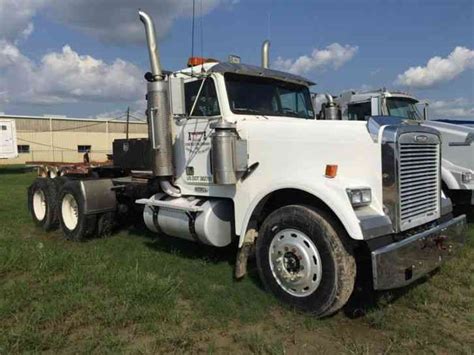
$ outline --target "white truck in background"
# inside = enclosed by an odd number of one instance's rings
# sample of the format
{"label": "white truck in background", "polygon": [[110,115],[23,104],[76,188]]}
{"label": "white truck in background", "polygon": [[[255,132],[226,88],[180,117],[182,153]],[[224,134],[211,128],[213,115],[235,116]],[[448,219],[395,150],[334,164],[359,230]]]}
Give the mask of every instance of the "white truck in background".
{"label": "white truck in background", "polygon": [[[319,119],[335,119],[363,121],[373,116],[389,116],[418,121],[422,126],[434,128],[440,132],[442,144],[442,166],[441,170],[443,190],[452,200],[455,205],[474,207],[474,128],[463,125],[459,125],[443,122],[429,120],[427,104],[420,103],[418,99],[406,93],[382,89],[378,90],[358,93],[351,91],[345,92],[335,98],[325,93],[326,102],[319,104],[320,109],[315,107]],[[313,95],[313,102],[321,100]],[[422,109],[418,108],[423,105]]]}
{"label": "white truck in background", "polygon": [[0,159],[10,159],[18,157],[18,152],[16,136],[16,128],[14,120],[8,119],[0,118]]}
{"label": "white truck in background", "polygon": [[[218,248],[235,245],[236,255],[236,278],[245,276],[248,253],[255,251],[258,271],[263,284],[282,302],[320,317],[334,313],[346,304],[354,289],[356,274],[370,279],[375,290],[385,290],[404,286],[436,269],[447,258],[454,256],[465,240],[466,216],[452,217],[451,202],[440,193],[440,137],[436,130],[416,124],[396,123],[388,124],[375,118],[367,122],[331,121],[315,121],[309,88],[314,83],[302,77],[269,69],[265,64],[261,67],[233,62],[219,62],[198,58],[191,58],[186,69],[167,74],[161,68],[153,21],[149,15],[140,11],[139,16],[145,26],[151,69],[145,76],[147,82],[147,101],[148,139],[115,139],[113,146],[113,166],[96,169],[90,178],[37,178],[28,190],[28,205],[33,221],[47,231],[59,226],[67,239],[78,240],[105,233],[112,225],[139,217],[152,232]],[[359,267],[355,260],[370,263],[371,272]],[[417,166],[418,159],[426,159],[425,167]],[[435,173],[425,175],[425,168]]]}

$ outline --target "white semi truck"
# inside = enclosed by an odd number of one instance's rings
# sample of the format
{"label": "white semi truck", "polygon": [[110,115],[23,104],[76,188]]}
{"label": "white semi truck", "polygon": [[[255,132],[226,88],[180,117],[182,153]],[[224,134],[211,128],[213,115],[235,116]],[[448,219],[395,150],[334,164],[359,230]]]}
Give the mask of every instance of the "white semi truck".
{"label": "white semi truck", "polygon": [[345,305],[353,290],[357,271],[356,260],[367,260],[372,266],[366,277],[372,280],[374,289],[383,290],[405,286],[440,266],[445,259],[455,254],[465,241],[466,216],[452,217],[450,201],[440,194],[440,137],[436,130],[416,124],[388,124],[375,119],[368,121],[315,121],[309,90],[310,81],[302,77],[262,67],[236,63],[212,62],[193,57],[188,68],[167,75],[161,68],[152,19],[143,11],[138,14],[146,29],[151,72],[146,74],[149,132],[149,139],[115,140],[113,152],[114,167],[99,168],[91,179],[37,178],[28,190],[29,208],[36,224],[49,231],[59,225],[66,238],[76,240],[110,232],[110,227],[140,214],[150,231],[215,247],[236,246],[236,278],[245,275],[248,254],[254,249],[260,278],[267,289],[283,302],[321,317],[332,314]]}
{"label": "white semi truck", "polygon": [[419,110],[420,103],[418,99],[406,93],[382,89],[380,90],[357,93],[352,91],[346,92],[333,99],[331,95],[325,94],[326,102],[322,104],[322,108],[319,112],[319,118],[326,119],[361,120],[367,120],[373,116],[389,116],[418,121],[424,126],[434,128],[441,133],[442,166],[441,170],[443,191],[450,197],[455,205],[468,206],[474,207],[474,128],[445,122],[432,121],[428,119],[428,105],[424,104],[423,109]]}
{"label": "white semi truck", "polygon": [[16,137],[16,128],[14,120],[8,119],[0,118],[0,159],[12,159],[18,156],[17,144]]}

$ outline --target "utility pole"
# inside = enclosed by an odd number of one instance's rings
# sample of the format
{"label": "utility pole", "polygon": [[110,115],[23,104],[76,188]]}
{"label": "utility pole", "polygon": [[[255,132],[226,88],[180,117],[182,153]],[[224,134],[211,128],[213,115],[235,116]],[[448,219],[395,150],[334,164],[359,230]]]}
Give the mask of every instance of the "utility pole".
{"label": "utility pole", "polygon": [[129,136],[129,128],[130,112],[130,107],[128,107],[127,110],[126,127],[126,138],[128,142]]}

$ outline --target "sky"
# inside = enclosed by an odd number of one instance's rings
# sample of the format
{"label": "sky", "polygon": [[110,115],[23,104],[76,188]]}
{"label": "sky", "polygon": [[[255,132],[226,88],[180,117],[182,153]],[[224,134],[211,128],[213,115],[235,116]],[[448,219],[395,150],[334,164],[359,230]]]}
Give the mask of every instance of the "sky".
{"label": "sky", "polygon": [[[410,93],[430,103],[430,115],[434,118],[474,119],[474,0],[285,0],[195,0],[195,33],[194,54],[226,61],[229,54],[239,55],[244,63],[259,65],[261,43],[266,39],[271,40],[270,67],[302,75],[317,83],[312,92],[339,94],[347,90],[369,90],[383,87]],[[149,69],[143,26],[136,15],[139,7],[155,18],[163,67],[168,70],[182,69],[191,53],[191,40],[193,0],[0,0],[0,111],[10,114],[65,115],[72,117],[121,117],[129,105],[136,116],[143,116],[146,85],[142,75]]]}

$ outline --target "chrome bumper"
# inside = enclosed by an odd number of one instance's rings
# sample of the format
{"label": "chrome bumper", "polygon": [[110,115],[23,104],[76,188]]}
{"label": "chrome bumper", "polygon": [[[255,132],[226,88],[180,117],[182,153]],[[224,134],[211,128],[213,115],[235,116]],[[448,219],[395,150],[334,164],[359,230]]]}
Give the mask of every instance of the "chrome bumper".
{"label": "chrome bumper", "polygon": [[390,244],[375,250],[371,252],[374,290],[383,290],[402,287],[407,285],[438,267],[446,259],[456,254],[456,251],[462,247],[465,241],[466,231],[466,216],[462,215],[428,230],[418,233],[398,242]]}

